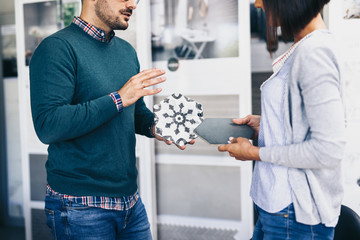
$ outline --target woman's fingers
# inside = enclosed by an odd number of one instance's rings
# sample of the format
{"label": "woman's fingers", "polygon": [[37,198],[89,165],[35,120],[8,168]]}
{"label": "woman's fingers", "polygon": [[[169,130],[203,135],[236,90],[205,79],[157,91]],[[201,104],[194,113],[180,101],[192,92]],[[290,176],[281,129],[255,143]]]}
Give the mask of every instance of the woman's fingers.
{"label": "woman's fingers", "polygon": [[228,151],[228,145],[230,144],[224,144],[226,145],[222,145],[218,146],[218,151],[223,152]]}
{"label": "woman's fingers", "polygon": [[234,121],[232,122],[239,125],[246,124],[250,121],[249,120],[248,117],[244,117],[246,118],[235,119],[231,120]]}
{"label": "woman's fingers", "polygon": [[233,119],[233,123],[237,124],[241,125],[239,124],[244,124],[248,125],[252,127],[258,127],[260,123],[260,116],[256,115],[247,115],[246,117],[237,119]]}

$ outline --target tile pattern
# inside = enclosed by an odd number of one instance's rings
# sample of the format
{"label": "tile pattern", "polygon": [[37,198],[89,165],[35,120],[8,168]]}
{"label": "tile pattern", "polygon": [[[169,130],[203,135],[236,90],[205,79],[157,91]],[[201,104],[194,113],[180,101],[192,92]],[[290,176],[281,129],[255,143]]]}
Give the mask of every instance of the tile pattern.
{"label": "tile pattern", "polygon": [[159,104],[155,104],[153,109],[155,117],[155,133],[160,136],[166,139],[171,141],[179,146],[183,146],[190,142],[193,139],[197,138],[197,136],[193,131],[203,120],[203,113],[201,104],[185,96],[180,93],[175,93],[170,96],[165,98]]}

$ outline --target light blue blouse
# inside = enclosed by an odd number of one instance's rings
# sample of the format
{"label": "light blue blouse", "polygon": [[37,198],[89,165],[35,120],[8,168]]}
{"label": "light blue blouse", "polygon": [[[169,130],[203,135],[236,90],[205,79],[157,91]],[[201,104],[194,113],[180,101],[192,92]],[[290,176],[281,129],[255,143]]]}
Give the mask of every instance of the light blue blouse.
{"label": "light blue blouse", "polygon": [[[264,82],[261,88],[261,119],[258,142],[259,147],[270,146],[281,146],[285,145],[285,136],[283,108],[285,97],[286,77],[287,79],[289,65],[285,65],[282,69],[271,77],[271,78]],[[255,167],[253,173],[253,179],[250,194],[255,204],[266,211],[272,213],[278,212],[286,207],[292,202],[291,195],[291,190],[288,179],[288,167],[273,164],[273,163],[259,161],[255,163]]]}
{"label": "light blue blouse", "polygon": [[[286,88],[292,61],[293,53],[299,44],[312,35],[310,34],[295,44],[287,51],[279,57],[273,63],[273,75],[261,85],[261,119],[258,140],[258,146],[262,147],[285,146],[287,141],[285,130],[284,102],[288,101]],[[255,204],[267,212],[274,213],[280,211],[292,203],[291,187],[289,181],[289,177],[288,173],[289,167],[278,165],[270,162],[260,161],[255,163],[250,194]]]}

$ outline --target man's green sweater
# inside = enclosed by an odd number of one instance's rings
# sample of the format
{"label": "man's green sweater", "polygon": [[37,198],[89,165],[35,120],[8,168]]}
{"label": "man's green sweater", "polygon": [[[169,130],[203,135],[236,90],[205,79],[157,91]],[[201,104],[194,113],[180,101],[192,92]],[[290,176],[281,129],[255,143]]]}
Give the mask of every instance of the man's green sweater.
{"label": "man's green sweater", "polygon": [[113,100],[109,94],[118,90],[134,75],[139,72],[139,64],[135,50],[125,41],[115,37],[108,43],[101,42],[93,38],[76,25],[72,25],[43,40],[33,55],[30,65],[30,84],[32,116],[36,133],[42,142],[49,145],[48,150],[48,160],[46,164],[47,180],[52,189],[63,194],[79,196],[98,196],[119,197],[134,194],[137,189],[137,177],[135,147],[135,133],[151,137],[150,128],[153,123],[153,114],[145,105],[142,98],[132,105],[125,108],[119,113]]}

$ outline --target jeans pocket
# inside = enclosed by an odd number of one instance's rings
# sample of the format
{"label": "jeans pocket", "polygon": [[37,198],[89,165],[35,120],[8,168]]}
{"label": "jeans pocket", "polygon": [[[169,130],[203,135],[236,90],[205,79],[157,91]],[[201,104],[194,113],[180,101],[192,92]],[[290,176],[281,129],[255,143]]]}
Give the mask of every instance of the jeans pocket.
{"label": "jeans pocket", "polygon": [[68,224],[73,226],[76,225],[83,225],[83,222],[97,222],[99,218],[100,220],[102,215],[107,213],[107,210],[101,209],[103,208],[92,207],[81,204],[74,203],[70,203],[72,204],[66,206],[65,209]]}
{"label": "jeans pocket", "polygon": [[52,210],[46,208],[44,209],[46,217],[46,222],[47,226],[51,229],[52,235],[53,235],[55,240],[57,239],[55,232],[56,232],[55,229],[55,212]]}
{"label": "jeans pocket", "polygon": [[47,218],[47,222],[46,223],[49,228],[53,228],[55,224],[55,218],[54,214],[55,215],[53,210],[47,209],[45,207],[45,213]]}

